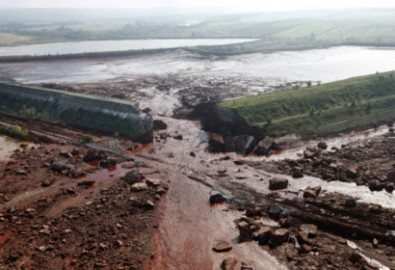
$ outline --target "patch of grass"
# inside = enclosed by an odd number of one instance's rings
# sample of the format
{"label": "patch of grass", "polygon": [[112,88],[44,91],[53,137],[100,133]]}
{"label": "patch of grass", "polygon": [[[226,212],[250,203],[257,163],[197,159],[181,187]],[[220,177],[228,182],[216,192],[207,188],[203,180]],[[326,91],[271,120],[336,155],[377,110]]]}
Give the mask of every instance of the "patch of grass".
{"label": "patch of grass", "polygon": [[5,46],[21,44],[28,43],[32,40],[32,37],[22,35],[7,33],[1,33],[0,31],[0,46]]}
{"label": "patch of grass", "polygon": [[22,140],[27,138],[29,134],[29,130],[18,125],[12,125],[1,123],[0,126],[0,132],[5,134],[13,138],[17,139]]}
{"label": "patch of grass", "polygon": [[249,124],[266,130],[270,135],[282,135],[290,133],[296,133],[304,135],[318,134],[323,135],[388,121],[395,119],[395,72],[385,73],[353,78],[341,81],[300,89],[286,90],[223,102],[218,105],[235,109]]}

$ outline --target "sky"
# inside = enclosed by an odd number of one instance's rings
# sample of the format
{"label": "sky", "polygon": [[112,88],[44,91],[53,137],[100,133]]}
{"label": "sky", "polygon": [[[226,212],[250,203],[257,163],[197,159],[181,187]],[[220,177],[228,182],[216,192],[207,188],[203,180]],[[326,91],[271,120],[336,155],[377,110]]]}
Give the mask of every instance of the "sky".
{"label": "sky", "polygon": [[0,0],[0,8],[129,8],[133,9],[150,8],[202,8],[207,7],[220,8],[226,11],[253,12],[260,11],[282,11],[295,10],[318,9],[364,8],[379,7],[395,7],[395,0],[11,0]]}

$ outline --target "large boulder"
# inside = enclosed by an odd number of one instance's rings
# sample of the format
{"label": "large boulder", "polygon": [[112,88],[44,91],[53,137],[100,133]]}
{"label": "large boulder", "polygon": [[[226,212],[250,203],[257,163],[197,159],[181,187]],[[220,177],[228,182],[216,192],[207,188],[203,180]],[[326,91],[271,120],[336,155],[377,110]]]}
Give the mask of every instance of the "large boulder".
{"label": "large boulder", "polygon": [[256,147],[254,151],[254,154],[258,156],[261,156],[269,154],[269,153],[272,148],[274,141],[275,140],[271,137],[266,137],[266,138],[260,141]]}
{"label": "large boulder", "polygon": [[279,190],[286,189],[288,186],[288,179],[279,177],[273,177],[273,178],[269,180],[269,189],[272,190]]}

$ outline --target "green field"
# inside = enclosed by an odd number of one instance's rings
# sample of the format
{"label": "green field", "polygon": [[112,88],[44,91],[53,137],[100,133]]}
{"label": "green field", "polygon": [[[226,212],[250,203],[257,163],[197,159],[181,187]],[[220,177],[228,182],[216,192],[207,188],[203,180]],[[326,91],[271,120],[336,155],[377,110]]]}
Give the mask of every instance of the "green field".
{"label": "green field", "polygon": [[235,109],[249,124],[264,129],[269,135],[282,135],[292,133],[303,135],[312,135],[316,134],[323,135],[359,128],[395,120],[395,72],[385,73],[353,78],[341,81],[306,88],[286,90],[223,102],[218,105]]}
{"label": "green field", "polygon": [[[188,14],[142,14],[127,10],[119,11],[91,10],[4,10],[0,20],[0,46],[19,44],[66,41],[162,38],[254,38],[262,40],[253,44],[240,46],[232,45],[206,49],[206,53],[220,53],[225,54],[294,49],[305,49],[341,45],[362,45],[395,46],[395,9],[374,9],[370,10],[346,10],[262,13],[254,14]],[[188,21],[197,21],[197,24],[185,26]]]}

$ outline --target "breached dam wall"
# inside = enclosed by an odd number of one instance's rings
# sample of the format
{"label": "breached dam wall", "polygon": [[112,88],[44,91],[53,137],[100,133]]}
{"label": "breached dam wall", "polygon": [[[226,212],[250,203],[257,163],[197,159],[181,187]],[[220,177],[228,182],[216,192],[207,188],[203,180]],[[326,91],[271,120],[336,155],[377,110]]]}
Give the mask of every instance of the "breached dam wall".
{"label": "breached dam wall", "polygon": [[16,116],[28,119],[31,118],[47,122],[63,124],[87,130],[92,130],[108,134],[118,133],[119,135],[127,137],[137,141],[147,142],[152,140],[152,118],[150,115],[141,113],[131,104],[122,100],[108,99],[92,96],[76,94],[57,90],[35,87],[31,87],[9,83],[0,82],[0,113]]}

